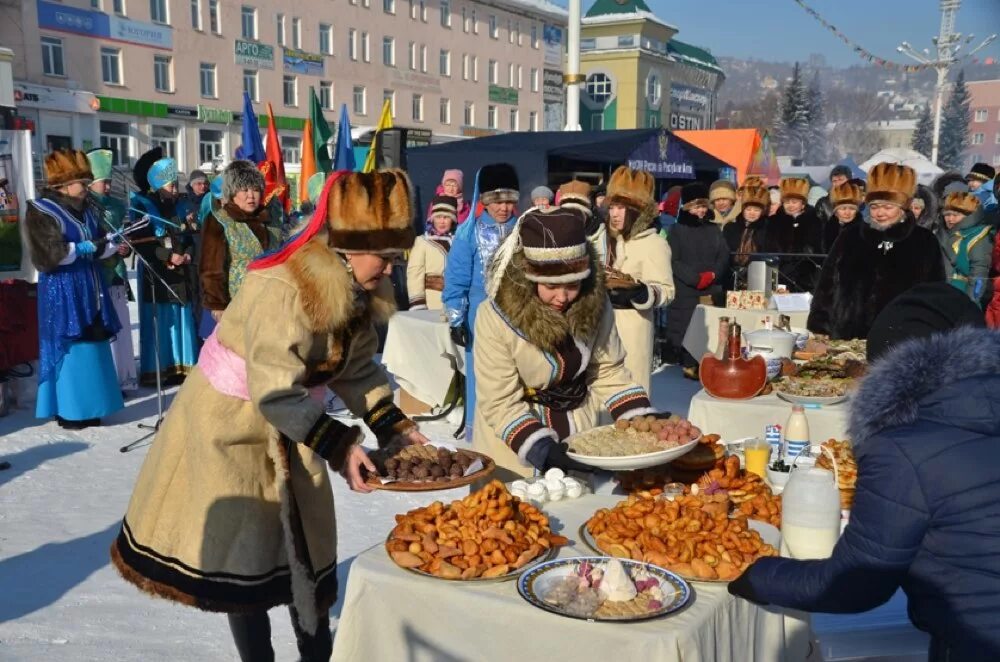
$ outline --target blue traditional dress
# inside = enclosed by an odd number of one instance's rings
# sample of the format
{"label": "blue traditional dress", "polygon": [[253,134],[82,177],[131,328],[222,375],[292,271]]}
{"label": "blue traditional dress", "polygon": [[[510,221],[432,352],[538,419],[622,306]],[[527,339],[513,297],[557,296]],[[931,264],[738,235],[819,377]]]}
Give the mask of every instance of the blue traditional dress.
{"label": "blue traditional dress", "polygon": [[[80,211],[70,209],[63,196],[49,191],[43,198],[30,201],[26,217],[25,233],[33,264],[40,273],[38,283],[38,308],[40,349],[38,394],[35,414],[40,419],[57,416],[68,421],[84,421],[100,418],[119,410],[124,406],[109,342],[122,328],[110,298],[99,260],[114,252],[116,246],[99,241],[106,235],[99,227],[97,207],[88,201]],[[96,243],[100,254],[82,255],[76,248],[83,242]]]}

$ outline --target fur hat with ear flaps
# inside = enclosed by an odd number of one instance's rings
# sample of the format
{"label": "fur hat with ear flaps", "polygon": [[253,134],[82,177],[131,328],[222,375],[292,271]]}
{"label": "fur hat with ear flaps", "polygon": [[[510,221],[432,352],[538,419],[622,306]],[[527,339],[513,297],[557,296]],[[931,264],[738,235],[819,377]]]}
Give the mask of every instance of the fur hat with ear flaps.
{"label": "fur hat with ear flaps", "polygon": [[617,168],[611,176],[607,186],[606,205],[621,204],[640,212],[651,206],[655,206],[654,191],[654,178],[649,172],[631,169],[627,166],[623,165]]}
{"label": "fur hat with ear flaps", "polygon": [[580,211],[588,216],[592,215],[591,198],[591,186],[586,182],[574,179],[560,186],[558,192],[559,194],[560,206],[575,209]]}
{"label": "fur hat with ear flaps", "polygon": [[254,189],[263,194],[265,187],[265,181],[264,176],[253,162],[246,160],[233,160],[226,168],[223,173],[222,195],[224,200],[231,201],[238,191]]}
{"label": "fur hat with ear flaps", "polygon": [[588,243],[584,227],[584,219],[578,210],[556,208],[550,211],[528,211],[519,222],[520,241],[526,262],[524,275],[532,282],[554,285],[581,281],[592,272],[587,247]]}
{"label": "fur hat with ear flaps", "polygon": [[93,176],[89,160],[84,152],[77,150],[57,150],[46,156],[44,166],[48,187],[59,187],[77,181],[93,181]]}
{"label": "fur hat with ear flaps", "polygon": [[743,189],[742,197],[742,206],[744,209],[749,206],[756,206],[765,211],[770,206],[770,195],[768,189],[761,186]]}
{"label": "fur hat with ear flaps", "polygon": [[831,206],[834,209],[839,206],[844,205],[852,205],[859,208],[864,199],[864,193],[860,187],[850,182],[833,187],[829,194]]}
{"label": "fur hat with ear flaps", "polygon": [[517,203],[519,196],[519,181],[517,173],[512,165],[505,163],[496,163],[483,166],[478,173],[477,185],[479,193],[479,201],[485,205],[501,202],[510,202]]}
{"label": "fur hat with ear flaps", "polygon": [[780,181],[781,200],[797,198],[807,203],[810,187],[809,180],[802,178],[785,178]]}
{"label": "fur hat with ear flaps", "polygon": [[681,197],[682,208],[689,211],[692,207],[700,205],[709,206],[709,192],[708,187],[698,181],[682,186]]}
{"label": "fur hat with ear flaps", "polygon": [[917,185],[917,179],[915,171],[907,166],[884,162],[876,165],[870,170],[868,178],[868,191],[865,196],[865,203],[887,203],[906,208],[916,193]]}
{"label": "fur hat with ear flaps", "polygon": [[354,253],[391,253],[410,249],[414,243],[412,188],[407,175],[398,168],[368,173],[346,173],[331,183],[327,203],[327,223],[329,230],[329,243],[336,251]]}
{"label": "fur hat with ear flaps", "polygon": [[980,201],[975,195],[968,193],[955,192],[948,195],[944,202],[943,211],[955,211],[967,216],[974,213],[979,209]]}

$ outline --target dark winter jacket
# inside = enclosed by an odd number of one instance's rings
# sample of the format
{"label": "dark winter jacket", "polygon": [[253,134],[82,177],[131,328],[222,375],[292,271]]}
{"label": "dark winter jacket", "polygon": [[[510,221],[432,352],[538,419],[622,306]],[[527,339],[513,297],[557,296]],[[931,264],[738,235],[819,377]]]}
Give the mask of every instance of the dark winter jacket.
{"label": "dark winter jacket", "polygon": [[825,226],[827,221],[835,217],[834,210],[828,193],[815,202],[814,209],[817,217],[821,225]]}
{"label": "dark winter jacket", "polygon": [[[668,238],[671,251],[673,276],[676,290],[675,299],[692,298],[708,295],[720,295],[723,291],[723,283],[729,262],[729,251],[719,227],[712,220],[711,214],[707,214],[705,219],[699,219],[685,210],[680,210],[676,224],[672,226]],[[715,279],[709,287],[701,290],[696,289],[702,272],[711,272],[715,274]]]}
{"label": "dark winter jacket", "polygon": [[924,203],[924,209],[920,216],[916,221],[919,226],[934,232],[939,228],[942,223],[940,212],[939,198],[930,187],[920,184],[917,188],[916,197],[920,198]]}
{"label": "dark winter jacket", "polygon": [[738,255],[743,239],[745,231],[749,230],[750,253],[760,253],[766,251],[768,219],[762,215],[756,222],[748,223],[741,212],[734,222],[728,224],[723,227],[723,236],[726,242],[734,268],[744,266],[752,259],[747,255]]}
{"label": "dark winter jacket", "polygon": [[864,219],[857,221],[839,236],[825,261],[815,290],[807,325],[810,332],[827,334],[836,339],[865,338],[876,316],[893,298],[917,284],[944,280],[944,264],[939,243],[931,232],[915,225],[912,215],[908,211],[905,220],[883,232],[872,228]]}
{"label": "dark winter jacket", "polygon": [[[776,253],[807,254],[822,254],[822,228],[813,207],[807,205],[800,215],[793,217],[780,208],[775,216],[769,218],[767,238],[768,251]],[[780,279],[793,291],[802,292],[813,290],[819,270],[818,264],[808,260],[782,259],[780,267]]]}
{"label": "dark winter jacket", "polygon": [[822,252],[827,254],[831,251],[836,240],[842,232],[855,223],[861,221],[862,215],[860,209],[856,214],[854,220],[846,224],[842,224],[835,213],[824,221],[822,227]]}
{"label": "dark winter jacket", "polygon": [[774,558],[760,559],[747,571],[756,599],[787,608],[838,613],[867,611],[887,601],[900,586],[909,598],[909,616],[915,626],[931,634],[936,659],[966,662],[994,661],[1000,658],[1000,460],[1000,332],[968,328],[905,343],[876,362],[853,399],[850,428],[859,467],[856,495],[849,524],[829,559],[813,562]]}

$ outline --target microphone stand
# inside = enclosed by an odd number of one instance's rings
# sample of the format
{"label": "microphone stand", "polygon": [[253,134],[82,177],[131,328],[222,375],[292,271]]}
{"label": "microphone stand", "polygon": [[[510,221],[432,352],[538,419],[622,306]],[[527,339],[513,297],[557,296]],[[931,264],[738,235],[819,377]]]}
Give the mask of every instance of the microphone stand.
{"label": "microphone stand", "polygon": [[[158,317],[158,310],[154,277],[175,299],[180,300],[179,296],[153,269],[149,262],[137,251],[133,242],[128,239],[124,231],[124,225],[121,231],[113,227],[102,215],[101,220],[132,250],[133,254],[144,266],[144,272],[149,273],[151,300],[153,315],[155,354],[157,418],[153,426],[141,423],[136,426],[142,430],[149,430],[149,432],[119,449],[120,453],[127,453],[156,433],[163,419],[163,390],[162,385]],[[139,283],[139,296],[142,297],[142,283]]]}

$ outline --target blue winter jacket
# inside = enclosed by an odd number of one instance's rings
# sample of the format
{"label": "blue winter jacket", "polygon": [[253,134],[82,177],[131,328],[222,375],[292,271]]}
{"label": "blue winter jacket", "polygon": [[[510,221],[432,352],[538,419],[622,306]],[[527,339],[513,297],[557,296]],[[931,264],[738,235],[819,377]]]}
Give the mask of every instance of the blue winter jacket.
{"label": "blue winter jacket", "polygon": [[809,561],[772,558],[758,560],[747,572],[756,597],[779,606],[819,612],[861,612],[885,603],[900,586],[909,598],[909,616],[916,627],[931,634],[936,658],[958,661],[1000,660],[1000,331],[964,328],[945,334],[907,342],[876,362],[853,401],[850,426],[859,466],[856,496],[850,522],[829,560]]}

